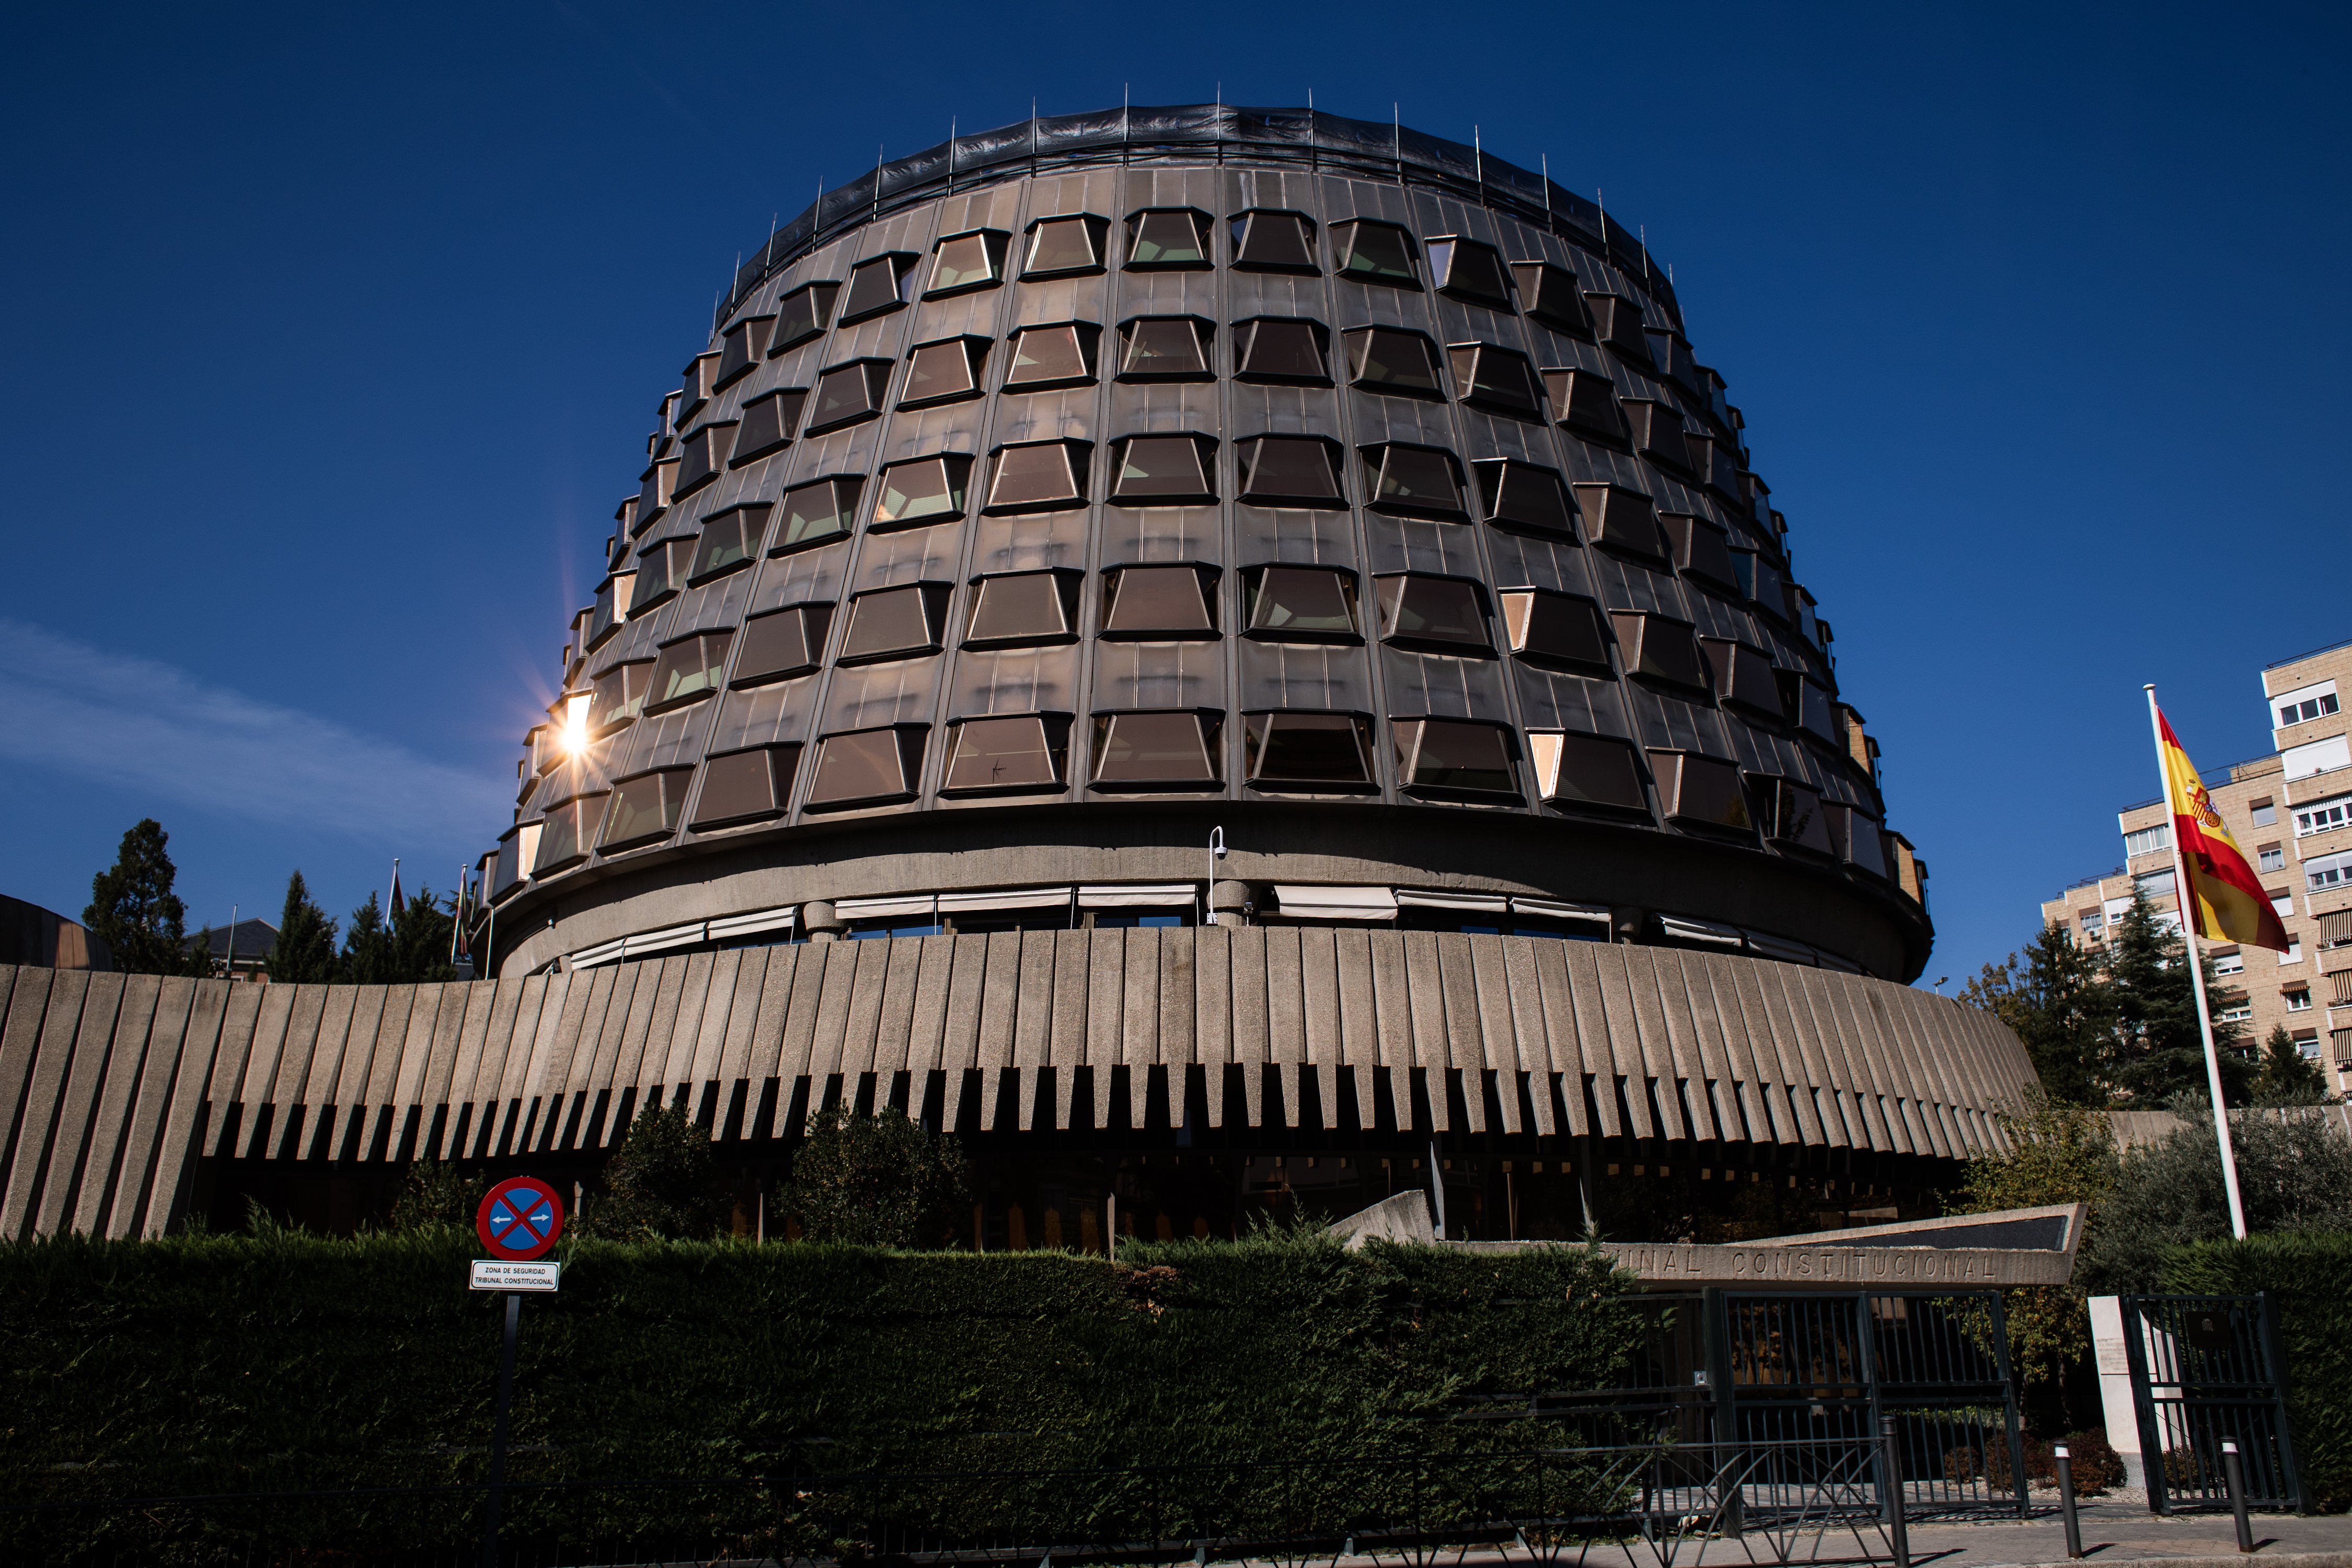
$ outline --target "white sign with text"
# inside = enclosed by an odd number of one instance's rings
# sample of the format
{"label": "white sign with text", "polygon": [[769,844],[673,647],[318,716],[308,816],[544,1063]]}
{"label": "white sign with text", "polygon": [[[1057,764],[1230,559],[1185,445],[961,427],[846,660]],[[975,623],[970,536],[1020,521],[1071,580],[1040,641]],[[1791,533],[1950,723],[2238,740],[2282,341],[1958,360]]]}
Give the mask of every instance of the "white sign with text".
{"label": "white sign with text", "polygon": [[476,1258],[471,1265],[470,1286],[475,1290],[552,1292],[559,1289],[560,1262],[519,1262]]}

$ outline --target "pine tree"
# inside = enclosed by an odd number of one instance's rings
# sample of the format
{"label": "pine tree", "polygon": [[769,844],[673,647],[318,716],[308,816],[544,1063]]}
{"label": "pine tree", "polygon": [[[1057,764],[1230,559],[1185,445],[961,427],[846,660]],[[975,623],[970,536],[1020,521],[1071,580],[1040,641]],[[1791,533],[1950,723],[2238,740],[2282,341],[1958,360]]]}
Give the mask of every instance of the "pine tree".
{"label": "pine tree", "polygon": [[398,981],[412,983],[445,982],[455,979],[455,971],[449,961],[454,925],[454,900],[437,900],[428,887],[421,884],[413,896],[408,896],[392,921],[393,966]]}
{"label": "pine tree", "polygon": [[2030,945],[1998,965],[1987,964],[1963,993],[1962,1001],[1991,1013],[2010,1026],[2025,1046],[2047,1096],[2068,1105],[2105,1106],[2112,1097],[2116,1017],[2116,994],[2101,973],[2095,955],[2075,942],[2063,927],[2046,926]]}
{"label": "pine tree", "polygon": [[273,952],[264,962],[270,981],[284,983],[328,983],[337,978],[336,923],[310,896],[301,872],[297,868],[290,876]]}
{"label": "pine tree", "polygon": [[342,978],[352,984],[390,984],[396,979],[393,937],[384,923],[381,903],[373,890],[365,902],[352,912],[343,945],[341,963]]}
{"label": "pine tree", "polygon": [[168,835],[155,819],[144,817],[123,836],[114,867],[93,877],[92,901],[84,910],[83,923],[108,944],[114,969],[123,973],[201,975],[209,972],[209,956],[202,946],[191,950],[184,933],[184,903],[173,894],[176,869],[167,852]]}
{"label": "pine tree", "polygon": [[2318,1063],[2305,1056],[2282,1025],[2275,1025],[2264,1043],[2259,1072],[2252,1086],[2252,1103],[2267,1107],[2318,1105],[2328,1101],[2326,1077]]}
{"label": "pine tree", "polygon": [[[2203,1047],[2184,943],[2178,931],[2162,923],[2143,897],[2136,896],[2132,909],[2119,921],[2109,951],[2108,981],[2114,994],[2116,1017],[2116,1084],[2140,1104],[2158,1108],[2183,1095],[2202,1103],[2209,1099]],[[2217,1018],[2211,1021],[2226,1104],[2243,1104],[2254,1076],[2253,1065],[2238,1047],[2240,1032],[2235,1023]],[[2217,986],[2210,958],[2200,956],[2210,1005]]]}

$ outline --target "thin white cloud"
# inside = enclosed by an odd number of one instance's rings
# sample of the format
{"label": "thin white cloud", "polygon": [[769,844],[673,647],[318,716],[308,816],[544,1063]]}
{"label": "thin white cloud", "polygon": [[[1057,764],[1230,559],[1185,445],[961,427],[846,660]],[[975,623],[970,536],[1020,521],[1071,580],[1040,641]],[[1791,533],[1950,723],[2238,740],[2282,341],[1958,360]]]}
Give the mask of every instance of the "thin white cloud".
{"label": "thin white cloud", "polygon": [[339,723],[205,683],[167,664],[100,649],[20,622],[0,617],[0,754],[121,788],[267,823],[304,826],[343,836],[436,844],[485,837],[507,818],[509,804],[499,782],[430,761],[395,743],[360,733]]}

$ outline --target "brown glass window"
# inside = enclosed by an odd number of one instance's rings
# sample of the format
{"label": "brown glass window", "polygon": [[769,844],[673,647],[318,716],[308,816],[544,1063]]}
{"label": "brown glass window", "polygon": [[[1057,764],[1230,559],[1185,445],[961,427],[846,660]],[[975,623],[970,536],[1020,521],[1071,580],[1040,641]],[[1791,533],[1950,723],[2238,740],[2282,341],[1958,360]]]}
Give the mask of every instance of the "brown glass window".
{"label": "brown glass window", "polygon": [[1136,213],[1128,219],[1129,237],[1126,265],[1130,268],[1201,268],[1210,265],[1207,243],[1209,222],[1207,216],[1193,209],[1156,209]]}
{"label": "brown glass window", "polygon": [[696,356],[682,372],[682,384],[673,419],[673,427],[683,428],[707,403],[712,392],[720,356],[716,352]]}
{"label": "brown glass window", "polygon": [[1479,587],[1466,580],[1412,574],[1378,577],[1374,584],[1382,639],[1451,653],[1492,651]]}
{"label": "brown glass window", "polygon": [[995,455],[984,510],[993,514],[1070,509],[1085,505],[1088,457],[1087,443],[1058,441],[1003,447]]}
{"label": "brown glass window", "polygon": [[1340,510],[1346,503],[1338,480],[1332,444],[1316,437],[1267,436],[1241,442],[1242,500],[1266,506]]}
{"label": "brown glass window", "polygon": [[593,683],[587,727],[591,734],[601,733],[633,721],[642,711],[654,664],[650,659],[617,665],[597,676]]}
{"label": "brown glass window", "polygon": [[1660,513],[1660,521],[1668,536],[1675,566],[1683,574],[1728,593],[1742,593],[1724,531],[1703,518],[1683,513]]}
{"label": "brown glass window", "polygon": [[1354,574],[1333,567],[1267,566],[1244,574],[1249,608],[1245,627],[1249,635],[1271,640],[1354,641],[1360,636]]}
{"label": "brown glass window", "polygon": [[733,632],[702,633],[660,648],[652,674],[646,712],[658,712],[698,700],[719,689]]}
{"label": "brown glass window", "polygon": [[740,688],[810,673],[818,668],[833,607],[829,604],[796,605],[744,621],[731,685]]}
{"label": "brown glass window", "polygon": [[715,479],[726,468],[737,428],[735,421],[707,424],[691,432],[681,444],[681,463],[673,491],[673,500],[691,493]]}
{"label": "brown glass window", "polygon": [[1706,686],[1705,666],[1695,635],[1695,628],[1688,623],[1653,613],[1612,610],[1610,618],[1629,674],[1645,677],[1695,692],[1704,692]]}
{"label": "brown glass window", "polygon": [[1476,460],[1473,465],[1481,500],[1488,521],[1499,526],[1573,539],[1575,510],[1559,471],[1518,459],[1492,458]]}
{"label": "brown glass window", "polygon": [[925,298],[938,298],[999,284],[1003,279],[1003,262],[1010,237],[999,231],[981,230],[942,238],[937,245]]}
{"label": "brown glass window", "polygon": [[1005,380],[1006,390],[1030,391],[1087,384],[1095,380],[1096,347],[1099,328],[1086,324],[1062,323],[1024,328],[1014,334],[1013,357]]}
{"label": "brown glass window", "polygon": [[1312,221],[1297,213],[1252,211],[1232,219],[1235,267],[1245,269],[1301,272],[1318,271]]}
{"label": "brown glass window", "polygon": [[1121,326],[1120,379],[1134,381],[1175,381],[1205,380],[1213,377],[1206,350],[1210,323],[1190,316],[1134,319]]}
{"label": "brown glass window", "polygon": [[829,369],[818,377],[807,433],[813,435],[846,426],[880,415],[891,366],[887,360],[859,360]]}
{"label": "brown glass window", "polygon": [[1041,219],[1031,225],[1022,277],[1028,279],[1070,275],[1100,269],[1104,264],[1104,243],[1108,227],[1107,220],[1087,215]]}
{"label": "brown glass window", "polygon": [[918,791],[926,731],[919,726],[902,726],[835,734],[820,740],[807,805],[812,811],[909,798]]}
{"label": "brown glass window", "polygon": [[1526,419],[1540,419],[1542,413],[1541,396],[1533,368],[1523,355],[1487,343],[1456,344],[1448,350],[1455,384],[1465,402],[1487,410]]}
{"label": "brown glass window", "polygon": [[638,618],[670,597],[686,584],[690,574],[696,542],[689,539],[674,539],[650,547],[638,557],[635,586],[630,608],[630,618]]}
{"label": "brown glass window", "polygon": [[1333,225],[1338,275],[1358,280],[1415,289],[1421,285],[1413,263],[1414,243],[1401,226],[1364,219]]}
{"label": "brown glass window", "polygon": [[1652,750],[1647,753],[1666,818],[1678,822],[1748,832],[1753,825],[1736,764],[1686,752]]}
{"label": "brown glass window", "polygon": [[919,584],[864,593],[853,598],[839,661],[845,664],[886,660],[935,653],[942,646],[945,613],[950,589],[945,584]]}
{"label": "brown glass window", "polygon": [[1421,333],[1395,328],[1370,327],[1351,330],[1346,333],[1351,384],[1367,391],[1393,395],[1440,396],[1444,394],[1433,344]]}
{"label": "brown glass window", "polygon": [[1622,356],[1646,365],[1652,362],[1652,354],[1639,303],[1621,296],[1593,293],[1586,296],[1598,340]]}
{"label": "brown glass window", "polygon": [[1689,468],[1689,453],[1684,439],[1684,426],[1681,414],[1673,405],[1661,401],[1629,399],[1622,402],[1634,448],[1641,456],[1684,471]]}
{"label": "brown glass window", "polygon": [[1664,563],[1671,557],[1650,496],[1612,484],[1578,483],[1572,487],[1591,543],[1643,560]]}
{"label": "brown glass window", "polygon": [[1154,506],[1209,504],[1216,499],[1211,475],[1213,447],[1206,438],[1190,436],[1132,437],[1114,443],[1111,454],[1113,479],[1109,500],[1115,505]]}
{"label": "brown glass window", "polygon": [[1608,638],[1598,606],[1589,600],[1546,590],[1522,588],[1499,590],[1498,596],[1511,651],[1531,662],[1585,667],[1604,674],[1609,670]]}
{"label": "brown glass window", "polygon": [[981,577],[975,581],[963,643],[970,647],[1004,647],[1071,640],[1076,637],[1076,605],[1079,577],[1076,572],[1042,571]]}
{"label": "brown glass window", "polygon": [[601,848],[615,848],[652,842],[670,836],[679,824],[693,770],[689,767],[646,773],[616,782],[605,816],[599,841]]}
{"label": "brown glass window", "polygon": [[739,468],[785,447],[796,430],[808,396],[806,389],[779,389],[745,404],[729,466]]}
{"label": "brown glass window", "polygon": [[1245,715],[1244,736],[1247,783],[1255,788],[1361,789],[1373,784],[1370,722],[1349,714],[1284,710]]}
{"label": "brown glass window", "polygon": [[1190,711],[1174,712],[1135,712],[1101,715],[1096,719],[1091,782],[1099,786],[1169,786],[1213,787],[1220,783],[1218,720]]}
{"label": "brown glass window", "polygon": [[1466,521],[1468,515],[1458,468],[1452,455],[1438,448],[1391,443],[1363,450],[1371,493],[1367,504],[1376,510],[1399,515],[1449,521]]}
{"label": "brown glass window", "polygon": [[1100,636],[1116,638],[1160,639],[1215,637],[1217,631],[1213,592],[1214,569],[1191,565],[1119,566],[1107,571]]}
{"label": "brown glass window", "polygon": [[1328,333],[1322,324],[1307,320],[1262,318],[1238,323],[1235,328],[1237,350],[1236,378],[1244,381],[1294,384],[1330,384],[1328,357]]}
{"label": "brown glass window", "polygon": [[919,257],[892,252],[857,264],[851,271],[846,296],[842,304],[840,320],[845,324],[898,309],[906,302],[907,280],[911,277]]}
{"label": "brown glass window", "polygon": [[852,478],[828,478],[796,486],[785,491],[777,504],[781,518],[772,552],[781,553],[833,542],[848,535],[855,514],[861,481]]}
{"label": "brown glass window", "polygon": [[985,339],[960,338],[917,346],[911,351],[899,402],[902,408],[927,406],[980,395],[982,390],[982,365],[989,345]]}
{"label": "brown glass window", "polygon": [[1544,381],[1559,424],[1580,435],[1622,444],[1628,437],[1611,378],[1599,372],[1573,368],[1544,370]]}
{"label": "brown glass window", "polygon": [[878,529],[927,525],[962,517],[971,458],[960,453],[944,455],[891,465],[883,469],[871,526]]}
{"label": "brown glass window", "polygon": [[724,388],[747,374],[765,357],[770,336],[775,322],[774,316],[758,316],[739,321],[729,327],[723,335],[720,355],[713,384],[715,388]]}
{"label": "brown glass window", "polygon": [[803,285],[781,297],[768,352],[772,357],[824,333],[829,326],[841,285],[834,281],[819,281]]}
{"label": "brown glass window", "polygon": [[704,520],[702,533],[693,555],[689,582],[698,584],[738,569],[757,558],[762,542],[771,508],[766,502],[730,507]]}
{"label": "brown glass window", "polygon": [[1391,727],[1399,786],[1409,791],[1439,795],[1518,795],[1519,788],[1510,731],[1498,725],[1448,719],[1392,720]]}
{"label": "brown glass window", "polygon": [[534,875],[551,871],[584,858],[590,850],[593,834],[601,821],[607,796],[602,792],[581,796],[547,811],[532,869]]}
{"label": "brown glass window", "polygon": [[778,816],[787,809],[801,750],[798,744],[784,744],[709,757],[704,764],[702,784],[690,826],[698,829]]}
{"label": "brown glass window", "polygon": [[1591,318],[1573,272],[1547,261],[1513,262],[1511,269],[1517,283],[1523,310],[1529,317],[1555,330],[1587,338],[1591,337]]}
{"label": "brown glass window", "polygon": [[1753,775],[1749,776],[1754,818],[1768,838],[1780,846],[1827,856],[1835,852],[1820,792],[1789,779]]}
{"label": "brown glass window", "polygon": [[1726,638],[1705,637],[1698,639],[1713,677],[1715,689],[1720,701],[1740,706],[1760,716],[1778,721],[1784,718],[1780,684],[1769,657],[1759,649]]}
{"label": "brown glass window", "polygon": [[942,793],[954,794],[1058,789],[1066,779],[1068,720],[1059,716],[1022,715],[969,719],[953,726]]}
{"label": "brown glass window", "polygon": [[1548,801],[1576,806],[1595,806],[1646,813],[1647,801],[1633,748],[1622,740],[1581,733],[1538,731],[1529,733],[1528,743],[1542,796]]}
{"label": "brown glass window", "polygon": [[1467,302],[1506,311],[1511,309],[1510,283],[1499,252],[1490,246],[1473,240],[1446,237],[1428,241],[1429,262],[1433,284],[1441,291]]}

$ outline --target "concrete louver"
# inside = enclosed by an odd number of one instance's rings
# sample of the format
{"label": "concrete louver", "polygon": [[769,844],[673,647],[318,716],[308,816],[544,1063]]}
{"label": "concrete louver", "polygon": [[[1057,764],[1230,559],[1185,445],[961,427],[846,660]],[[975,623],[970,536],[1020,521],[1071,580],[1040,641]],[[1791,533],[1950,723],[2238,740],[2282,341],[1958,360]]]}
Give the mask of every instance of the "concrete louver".
{"label": "concrete louver", "polygon": [[770,1137],[835,1093],[897,1101],[961,1129],[998,1133],[1181,1124],[1189,1104],[1213,1127],[1242,1119],[1263,1134],[1298,1125],[1847,1148],[1951,1160],[2002,1144],[1995,1116],[2035,1081],[2017,1038],[1990,1016],[1927,993],[1864,977],[1738,956],[1513,937],[1352,929],[1043,931],[780,946],[677,955],[560,975],[467,984],[376,986],[266,985],[0,966],[0,1099],[8,1135],[0,1161],[0,1234],[162,1235],[200,1157],[383,1162],[420,1156],[504,1157],[611,1145],[634,1104],[684,1098],[724,1140]]}

